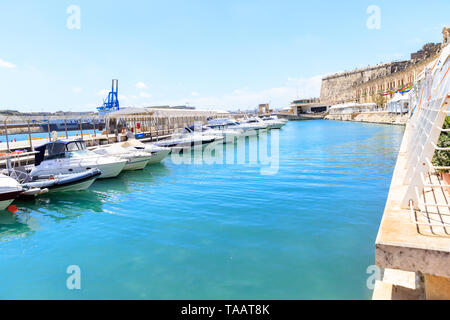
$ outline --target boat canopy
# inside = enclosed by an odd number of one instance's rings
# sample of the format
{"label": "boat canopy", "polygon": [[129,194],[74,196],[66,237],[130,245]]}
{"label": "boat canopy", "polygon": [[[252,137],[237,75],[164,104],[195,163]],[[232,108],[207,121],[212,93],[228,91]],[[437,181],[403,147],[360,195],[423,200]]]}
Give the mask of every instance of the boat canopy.
{"label": "boat canopy", "polygon": [[71,152],[80,150],[84,150],[86,149],[84,141],[80,140],[69,141],[57,140],[58,141],[50,142],[35,148],[38,153],[35,156],[35,165],[37,166],[43,162],[41,161],[55,159],[64,157],[66,152]]}

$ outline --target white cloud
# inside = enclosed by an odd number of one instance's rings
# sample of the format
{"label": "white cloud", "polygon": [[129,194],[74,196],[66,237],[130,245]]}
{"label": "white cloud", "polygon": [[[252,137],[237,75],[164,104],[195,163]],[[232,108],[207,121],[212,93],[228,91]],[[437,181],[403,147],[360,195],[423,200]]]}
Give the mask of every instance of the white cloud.
{"label": "white cloud", "polygon": [[128,100],[128,97],[125,95],[123,95],[119,94],[119,98],[118,96],[119,100]]}
{"label": "white cloud", "polygon": [[104,89],[103,89],[99,91],[98,90],[97,95],[101,96],[105,96],[108,95],[109,91],[110,90]]}
{"label": "white cloud", "polygon": [[197,97],[201,95],[197,92],[192,92],[191,95],[195,97]]}
{"label": "white cloud", "polygon": [[290,78],[283,84],[276,87],[258,90],[252,90],[247,87],[234,90],[230,93],[226,93],[220,96],[194,97],[189,97],[171,101],[158,101],[153,103],[160,104],[183,105],[189,100],[189,104],[199,108],[232,110],[243,109],[255,109],[259,104],[266,103],[270,103],[271,107],[276,108],[282,108],[288,106],[294,100],[298,98],[302,98],[319,97],[323,75],[318,75],[310,78]]}
{"label": "white cloud", "polygon": [[11,68],[16,68],[16,65],[10,62],[0,59],[0,67],[4,68],[8,68],[13,69]]}
{"label": "white cloud", "polygon": [[150,94],[145,92],[141,92],[140,95],[142,98],[150,98],[153,96]]}
{"label": "white cloud", "polygon": [[140,89],[147,89],[147,85],[143,82],[138,82],[136,85],[137,88]]}
{"label": "white cloud", "polygon": [[73,87],[72,90],[74,93],[80,93],[84,90],[82,88],[78,87]]}

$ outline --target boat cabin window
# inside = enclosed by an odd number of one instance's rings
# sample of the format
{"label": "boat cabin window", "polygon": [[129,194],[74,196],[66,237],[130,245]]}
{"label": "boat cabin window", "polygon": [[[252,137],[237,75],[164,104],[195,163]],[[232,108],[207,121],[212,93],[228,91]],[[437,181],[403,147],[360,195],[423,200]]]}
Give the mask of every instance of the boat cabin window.
{"label": "boat cabin window", "polygon": [[51,143],[41,146],[40,146],[35,149],[38,153],[35,156],[35,165],[37,166],[45,160],[50,160],[54,159],[63,158],[65,155],[65,144],[56,142],[55,143]]}
{"label": "boat cabin window", "polygon": [[73,141],[75,142],[71,142],[66,145],[66,151],[69,152],[79,151],[84,150],[86,149],[85,144],[83,141]]}
{"label": "boat cabin window", "polygon": [[207,128],[204,127],[200,125],[192,125],[190,126],[185,128],[186,131],[190,133],[197,132],[202,132],[207,131]]}
{"label": "boat cabin window", "polygon": [[45,149],[44,158],[49,160],[50,159],[58,158],[64,156],[65,150],[65,145],[60,143],[55,143],[53,144],[48,144]]}

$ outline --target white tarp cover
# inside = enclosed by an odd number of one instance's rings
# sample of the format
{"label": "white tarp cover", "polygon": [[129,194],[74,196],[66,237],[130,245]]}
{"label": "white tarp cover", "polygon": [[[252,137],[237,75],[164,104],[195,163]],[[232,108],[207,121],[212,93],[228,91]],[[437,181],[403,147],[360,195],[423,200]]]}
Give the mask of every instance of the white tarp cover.
{"label": "white tarp cover", "polygon": [[410,101],[409,93],[407,93],[403,95],[399,93],[396,93],[392,99],[387,103],[387,111],[393,113],[408,113],[409,111],[409,99]]}
{"label": "white tarp cover", "polygon": [[377,108],[375,103],[366,103],[360,104],[353,102],[349,103],[347,103],[335,105],[329,108],[330,115],[331,114],[347,114],[357,112],[368,112],[373,111]]}

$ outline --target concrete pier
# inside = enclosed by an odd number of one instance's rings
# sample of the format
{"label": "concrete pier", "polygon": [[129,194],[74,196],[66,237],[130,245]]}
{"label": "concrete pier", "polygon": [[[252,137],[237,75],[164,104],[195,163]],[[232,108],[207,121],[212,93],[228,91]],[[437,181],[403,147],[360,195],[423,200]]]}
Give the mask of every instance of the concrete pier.
{"label": "concrete pier", "polygon": [[[404,151],[406,143],[406,133],[395,169],[386,206],[376,242],[376,264],[386,270],[397,270],[396,276],[386,277],[386,271],[383,279],[376,284],[374,291],[373,299],[450,299],[450,228],[426,226],[420,226],[412,222],[410,210],[405,210],[400,207],[401,200],[408,186],[402,183],[406,173],[405,166],[406,159]],[[430,207],[429,217],[423,220],[435,219],[450,222],[450,215],[439,212],[433,212]],[[442,202],[450,200],[446,187],[438,192],[428,192],[428,197],[439,197]],[[435,183],[443,183],[436,174],[430,174],[429,179]],[[408,286],[400,278],[410,278]]]}

